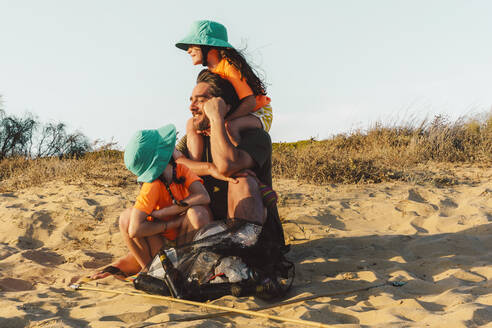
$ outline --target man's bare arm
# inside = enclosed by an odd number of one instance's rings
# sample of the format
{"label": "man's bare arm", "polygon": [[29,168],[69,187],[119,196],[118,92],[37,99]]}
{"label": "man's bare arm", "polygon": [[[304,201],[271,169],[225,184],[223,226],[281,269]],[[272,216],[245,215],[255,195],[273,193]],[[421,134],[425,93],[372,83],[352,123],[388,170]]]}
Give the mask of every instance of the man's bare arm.
{"label": "man's bare arm", "polygon": [[214,163],[202,162],[195,161],[187,158],[181,153],[175,150],[174,157],[176,162],[185,165],[196,174],[199,176],[204,176],[209,175],[217,179],[233,183],[238,183],[237,179],[233,177],[227,176],[219,172],[217,168]]}
{"label": "man's bare arm", "polygon": [[181,155],[181,157],[175,158],[176,163],[182,164],[186,166],[197,175],[200,176],[211,175],[212,167],[213,163],[201,162],[196,161],[186,158],[185,156]]}
{"label": "man's bare arm", "polygon": [[251,156],[246,152],[234,146],[231,142],[227,134],[224,123],[225,123],[224,117],[227,110],[227,106],[222,98],[211,98],[204,106],[204,110],[210,121],[210,139],[213,162],[219,173],[229,177],[242,170],[246,169],[250,169],[254,167],[255,163]]}

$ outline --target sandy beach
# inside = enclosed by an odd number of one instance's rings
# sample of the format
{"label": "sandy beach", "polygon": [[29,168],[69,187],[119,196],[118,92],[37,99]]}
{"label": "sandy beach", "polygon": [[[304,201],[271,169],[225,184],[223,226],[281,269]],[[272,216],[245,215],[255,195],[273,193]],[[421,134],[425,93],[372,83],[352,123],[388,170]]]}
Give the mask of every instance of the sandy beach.
{"label": "sandy beach", "polygon": [[[492,316],[492,169],[462,166],[449,168],[458,179],[456,183],[445,185],[392,182],[362,185],[334,185],[316,186],[292,180],[276,180],[273,184],[279,195],[279,211],[291,250],[288,256],[296,265],[296,276],[293,287],[284,301],[319,295],[323,296],[261,311],[269,314],[312,321],[342,327],[466,327],[491,326]],[[61,181],[53,181],[42,185],[0,195],[0,327],[293,327],[297,325],[241,315],[200,318],[215,311],[138,296],[119,295],[89,291],[74,291],[68,287],[71,283],[124,254],[125,249],[118,230],[118,214],[132,205],[138,190],[138,185],[119,187],[80,182],[71,184]],[[227,296],[210,303],[244,309],[268,305],[265,301],[252,297],[238,298]],[[135,291],[130,283],[110,277],[86,285],[112,290]]]}

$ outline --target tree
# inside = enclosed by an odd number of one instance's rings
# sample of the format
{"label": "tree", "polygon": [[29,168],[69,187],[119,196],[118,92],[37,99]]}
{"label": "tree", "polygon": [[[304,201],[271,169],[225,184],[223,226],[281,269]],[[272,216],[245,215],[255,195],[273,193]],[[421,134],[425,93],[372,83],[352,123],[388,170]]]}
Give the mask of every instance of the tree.
{"label": "tree", "polygon": [[19,156],[29,158],[34,158],[55,156],[62,157],[79,157],[91,149],[88,137],[77,131],[68,135],[65,123],[53,123],[41,124],[37,118],[31,114],[27,114],[23,117],[18,117],[8,114],[4,111],[0,95],[0,160],[8,157]]}

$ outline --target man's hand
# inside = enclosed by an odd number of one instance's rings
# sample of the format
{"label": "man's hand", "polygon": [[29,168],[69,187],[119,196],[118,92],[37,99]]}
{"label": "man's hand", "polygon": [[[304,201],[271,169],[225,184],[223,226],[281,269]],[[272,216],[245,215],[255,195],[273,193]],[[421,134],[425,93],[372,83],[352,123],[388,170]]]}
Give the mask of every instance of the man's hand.
{"label": "man's hand", "polygon": [[235,174],[235,177],[244,177],[251,176],[255,178],[259,181],[255,172],[250,169],[245,169],[240,171]]}
{"label": "man's hand", "polygon": [[204,105],[203,110],[207,117],[211,120],[216,119],[218,118],[223,119],[229,110],[231,105],[227,105],[223,99],[219,97],[211,97]]}
{"label": "man's hand", "polygon": [[258,178],[255,172],[249,169],[245,169],[243,170],[238,172],[233,176],[237,178],[242,177],[246,177],[251,176],[258,184],[258,185],[262,184],[260,180]]}
{"label": "man's hand", "polygon": [[221,180],[228,182],[230,182],[236,184],[239,182],[236,178],[232,177],[228,177],[220,173],[215,166],[216,165],[211,165],[209,171],[210,175],[216,179]]}

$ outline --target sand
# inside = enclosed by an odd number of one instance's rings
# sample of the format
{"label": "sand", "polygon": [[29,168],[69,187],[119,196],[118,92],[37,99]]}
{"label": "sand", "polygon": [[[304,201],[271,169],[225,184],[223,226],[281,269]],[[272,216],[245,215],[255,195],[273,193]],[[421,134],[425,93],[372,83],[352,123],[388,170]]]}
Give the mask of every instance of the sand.
{"label": "sand", "polygon": [[[347,291],[341,295],[320,297],[262,311],[269,314],[318,322],[341,327],[463,327],[492,326],[492,168],[460,167],[453,171],[461,182],[448,186],[397,182],[368,185],[340,185],[316,186],[291,180],[276,180],[274,186],[280,195],[279,210],[291,250],[288,257],[296,263],[296,279],[286,300]],[[196,318],[216,311],[137,296],[118,295],[88,291],[72,291],[67,285],[126,253],[117,226],[119,212],[132,205],[138,186],[132,185],[124,188],[90,184],[76,185],[55,181],[43,185],[0,195],[0,327],[293,327],[297,325],[239,315],[200,319]],[[227,296],[210,303],[244,309],[270,304],[253,297],[238,298]],[[114,290],[133,291],[132,284],[109,277],[87,285]],[[350,292],[370,286],[377,286],[365,291]],[[392,282],[406,283],[398,288]]]}

